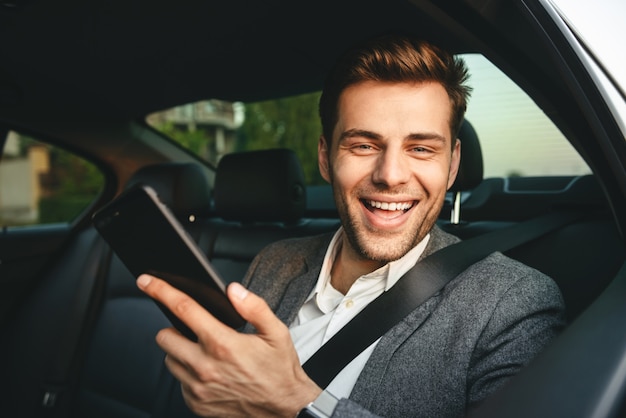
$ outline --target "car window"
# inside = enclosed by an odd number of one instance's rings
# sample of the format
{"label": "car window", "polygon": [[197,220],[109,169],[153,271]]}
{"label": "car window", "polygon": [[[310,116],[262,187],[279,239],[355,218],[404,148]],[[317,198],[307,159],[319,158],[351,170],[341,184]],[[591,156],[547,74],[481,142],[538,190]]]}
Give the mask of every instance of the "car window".
{"label": "car window", "polygon": [[67,151],[14,131],[9,131],[5,141],[0,162],[0,225],[4,227],[27,226],[68,222],[75,220],[95,199],[101,191],[104,183],[104,176],[94,165],[82,158]]}
{"label": "car window", "polygon": [[480,54],[467,54],[462,56],[467,64],[470,74],[470,84],[473,88],[466,116],[477,132],[483,153],[485,177],[544,176],[567,175],[583,175],[591,172],[586,163],[552,122],[525,92],[489,61]]}
{"label": "car window", "polygon": [[[481,54],[463,54],[470,72],[470,84],[473,88],[466,116],[477,131],[483,152],[485,177],[544,176],[589,174],[590,170],[584,161],[541,109],[511,80]],[[317,112],[318,92],[289,98],[255,103],[232,103],[209,100],[159,112],[148,117],[148,123],[167,134],[205,159],[216,164],[224,153],[247,150],[281,147],[294,149],[302,162],[308,184],[323,184],[317,168],[317,141],[321,131]]]}
{"label": "car window", "polygon": [[216,100],[207,100],[157,112],[148,116],[146,120],[148,124],[167,135],[205,160],[216,166],[220,158],[227,153],[274,148],[289,148],[295,151],[302,164],[307,184],[320,184],[325,183],[318,172],[317,161],[317,143],[321,130],[318,114],[319,92],[285,98],[244,104],[239,102],[232,103]]}

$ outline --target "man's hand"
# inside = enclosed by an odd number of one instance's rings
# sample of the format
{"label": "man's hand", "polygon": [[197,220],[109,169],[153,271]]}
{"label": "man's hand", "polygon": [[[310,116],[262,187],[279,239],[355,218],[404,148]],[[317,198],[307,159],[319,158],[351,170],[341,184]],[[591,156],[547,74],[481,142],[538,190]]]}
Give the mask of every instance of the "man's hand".
{"label": "man's hand", "polygon": [[199,416],[282,416],[294,418],[299,410],[318,396],[321,390],[306,374],[301,367],[287,327],[276,317],[263,300],[237,283],[230,284],[227,290],[228,298],[241,316],[257,329],[257,334],[246,334],[240,333],[220,322],[186,294],[174,288],[164,281],[149,275],[141,275],[137,281],[138,287],[151,297],[164,304],[198,336],[198,343],[190,341],[173,328],[162,329],[157,335],[156,342],[166,353],[166,366],[181,383],[184,397],[189,407]]}

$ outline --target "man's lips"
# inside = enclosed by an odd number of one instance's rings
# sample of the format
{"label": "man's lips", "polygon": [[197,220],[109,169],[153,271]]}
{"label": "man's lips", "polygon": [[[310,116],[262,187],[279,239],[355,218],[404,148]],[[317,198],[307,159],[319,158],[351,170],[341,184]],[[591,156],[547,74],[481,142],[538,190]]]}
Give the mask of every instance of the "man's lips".
{"label": "man's lips", "polygon": [[363,202],[368,208],[373,209],[378,209],[391,212],[396,211],[406,212],[414,205],[415,201],[395,202],[390,202],[370,200],[363,200]]}
{"label": "man's lips", "polygon": [[392,202],[388,201],[382,201],[366,199],[361,201],[368,214],[369,223],[376,228],[396,228],[401,226],[406,219],[406,214],[416,205],[417,201],[396,201]]}

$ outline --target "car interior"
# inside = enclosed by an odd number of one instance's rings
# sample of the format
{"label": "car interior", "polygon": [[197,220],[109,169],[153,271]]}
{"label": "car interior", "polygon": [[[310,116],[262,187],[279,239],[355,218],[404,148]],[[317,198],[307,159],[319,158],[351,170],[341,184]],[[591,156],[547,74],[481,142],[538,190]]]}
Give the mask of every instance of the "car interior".
{"label": "car interior", "polygon": [[[171,325],[155,303],[138,290],[133,277],[92,226],[92,213],[138,182],[152,186],[225,279],[239,282],[259,250],[274,241],[335,231],[340,225],[330,186],[307,184],[300,155],[283,145],[261,150],[237,150],[212,163],[198,157],[147,123],[145,118],[154,112],[209,98],[248,103],[319,91],[324,77],[336,57],[351,43],[383,32],[400,31],[429,38],[459,54],[482,53],[527,93],[564,136],[589,168],[588,174],[486,175],[488,160],[479,117],[468,114],[459,136],[462,146],[461,167],[437,223],[440,228],[465,240],[511,228],[546,214],[575,214],[568,223],[542,232],[539,237],[508,249],[504,253],[547,274],[559,285],[565,301],[568,327],[558,340],[478,416],[581,416],[606,401],[604,392],[626,352],[622,330],[626,251],[623,229],[626,225],[626,177],[618,161],[626,161],[624,139],[591,80],[581,76],[582,66],[565,46],[541,1],[521,1],[512,6],[503,1],[357,1],[300,3],[277,0],[265,2],[231,1],[75,2],[2,1],[0,8],[0,117],[0,167],[14,161],[7,153],[11,132],[18,132],[90,161],[103,176],[95,196],[68,221],[18,225],[4,224],[0,235],[0,410],[5,417],[194,417],[184,403],[178,383],[164,366],[164,355],[154,341],[157,331]],[[20,178],[0,170],[0,211]],[[624,411],[624,401],[615,401],[610,408],[613,417]],[[519,120],[505,121],[505,134],[518,129]],[[309,138],[310,149],[316,151],[317,138]]]}

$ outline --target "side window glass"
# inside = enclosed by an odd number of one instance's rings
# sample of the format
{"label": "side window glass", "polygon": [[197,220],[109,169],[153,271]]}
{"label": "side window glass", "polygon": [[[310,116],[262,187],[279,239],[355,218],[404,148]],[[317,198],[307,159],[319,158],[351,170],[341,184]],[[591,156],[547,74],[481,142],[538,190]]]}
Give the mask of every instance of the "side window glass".
{"label": "side window glass", "polygon": [[84,159],[62,149],[42,142],[14,131],[10,131],[5,141],[0,162],[0,226],[4,228],[8,227],[40,225],[54,223],[67,223],[76,219],[95,199],[103,188],[104,176],[94,165]]}
{"label": "side window glass", "polygon": [[483,153],[485,177],[556,176],[572,176],[590,174],[591,170],[555,125],[525,92],[489,61],[480,54],[467,54],[462,56],[468,67],[470,74],[469,84],[473,89],[468,106],[466,117],[476,129]]}

